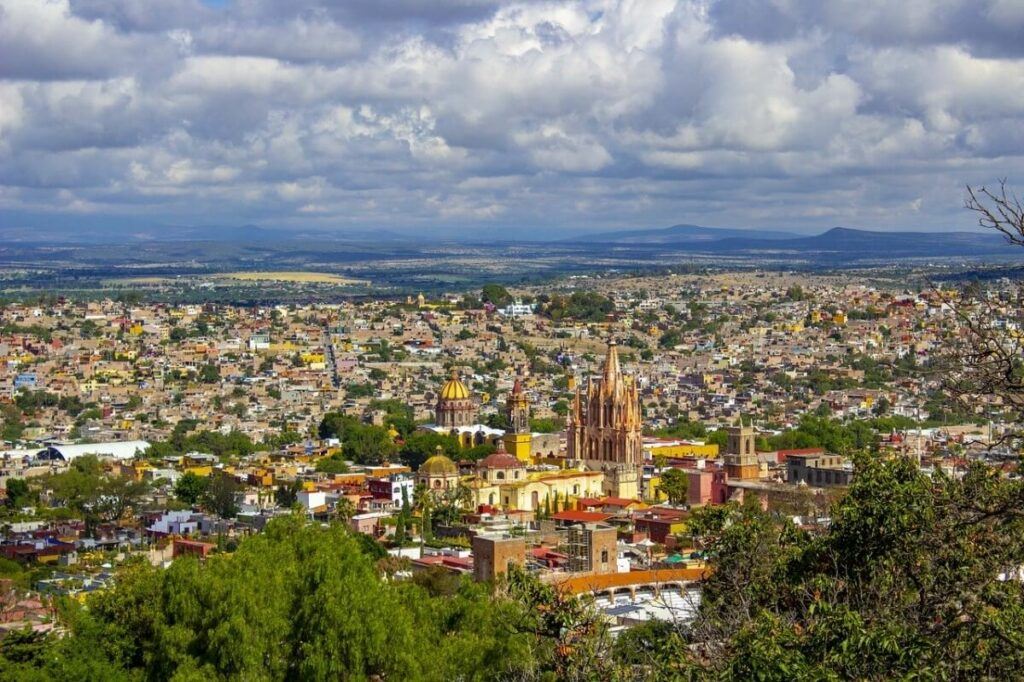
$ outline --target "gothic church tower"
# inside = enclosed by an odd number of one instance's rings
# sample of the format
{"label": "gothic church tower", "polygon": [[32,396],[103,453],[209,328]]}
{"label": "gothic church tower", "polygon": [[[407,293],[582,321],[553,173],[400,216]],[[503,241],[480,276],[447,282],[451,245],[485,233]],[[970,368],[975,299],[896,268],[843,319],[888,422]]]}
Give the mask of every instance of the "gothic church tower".
{"label": "gothic church tower", "polygon": [[601,378],[591,378],[584,394],[577,390],[569,413],[567,427],[568,459],[582,461],[588,469],[603,471],[605,475],[604,490],[606,495],[634,499],[639,495],[639,481],[643,459],[639,394],[635,379],[622,375],[616,343],[610,340]]}

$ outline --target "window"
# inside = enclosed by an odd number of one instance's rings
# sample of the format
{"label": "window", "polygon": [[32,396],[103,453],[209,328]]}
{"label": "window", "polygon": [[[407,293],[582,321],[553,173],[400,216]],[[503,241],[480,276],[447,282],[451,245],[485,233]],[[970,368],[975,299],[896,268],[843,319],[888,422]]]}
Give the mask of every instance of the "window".
{"label": "window", "polygon": [[601,563],[608,563],[608,550],[602,550],[601,555]]}
{"label": "window", "polygon": [[496,478],[502,481],[505,477],[505,473],[502,471],[500,471],[496,473]]}

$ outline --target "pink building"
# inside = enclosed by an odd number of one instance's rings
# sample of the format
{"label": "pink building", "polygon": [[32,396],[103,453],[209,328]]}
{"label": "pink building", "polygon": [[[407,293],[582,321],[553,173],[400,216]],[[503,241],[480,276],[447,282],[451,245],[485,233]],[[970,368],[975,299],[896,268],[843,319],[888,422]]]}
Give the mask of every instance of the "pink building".
{"label": "pink building", "polygon": [[687,503],[690,505],[702,505],[711,504],[713,499],[713,493],[712,489],[713,479],[713,472],[709,470],[688,469],[687,473],[689,477],[687,493]]}

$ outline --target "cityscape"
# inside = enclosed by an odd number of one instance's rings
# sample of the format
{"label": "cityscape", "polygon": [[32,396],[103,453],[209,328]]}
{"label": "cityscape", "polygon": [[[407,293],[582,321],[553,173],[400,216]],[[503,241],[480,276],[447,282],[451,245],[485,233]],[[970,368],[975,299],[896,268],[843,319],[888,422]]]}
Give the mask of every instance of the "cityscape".
{"label": "cityscape", "polygon": [[1012,0],[895,3],[575,0],[571,2],[361,2],[0,0],[0,680],[487,680],[534,681],[1019,679],[1024,657],[1024,215],[1021,153],[1024,9]]}

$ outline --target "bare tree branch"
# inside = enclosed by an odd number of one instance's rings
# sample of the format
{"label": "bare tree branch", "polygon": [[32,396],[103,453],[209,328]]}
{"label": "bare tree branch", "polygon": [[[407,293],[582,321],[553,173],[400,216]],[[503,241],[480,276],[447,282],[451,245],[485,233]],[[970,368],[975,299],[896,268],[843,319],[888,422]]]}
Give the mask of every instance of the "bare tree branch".
{"label": "bare tree branch", "polygon": [[983,186],[976,189],[968,185],[965,207],[977,214],[979,225],[987,229],[993,229],[1003,234],[1007,241],[1013,244],[1024,246],[1024,207],[1015,193],[1007,190],[1006,179],[999,180],[999,189],[992,191]]}

